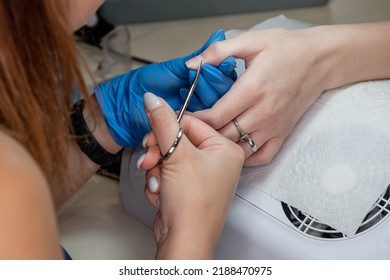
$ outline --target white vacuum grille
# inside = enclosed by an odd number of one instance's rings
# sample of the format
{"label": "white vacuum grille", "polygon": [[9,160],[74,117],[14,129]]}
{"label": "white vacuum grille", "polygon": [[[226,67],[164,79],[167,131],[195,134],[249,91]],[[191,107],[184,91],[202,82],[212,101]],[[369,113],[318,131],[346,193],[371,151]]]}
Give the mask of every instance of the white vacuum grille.
{"label": "white vacuum grille", "polygon": [[[329,239],[336,239],[347,238],[344,234],[321,222],[315,218],[307,215],[298,209],[286,204],[287,203],[282,202],[282,207],[284,212],[286,216],[293,225],[300,231],[310,236],[318,238]],[[366,216],[356,233],[357,234],[361,233],[375,225],[383,219],[386,215],[390,213],[390,184],[388,187],[375,203]]]}

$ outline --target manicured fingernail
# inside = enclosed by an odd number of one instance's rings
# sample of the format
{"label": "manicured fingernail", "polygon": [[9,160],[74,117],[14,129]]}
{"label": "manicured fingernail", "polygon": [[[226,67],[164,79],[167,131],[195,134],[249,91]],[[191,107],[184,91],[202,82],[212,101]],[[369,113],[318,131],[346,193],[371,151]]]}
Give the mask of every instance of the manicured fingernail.
{"label": "manicured fingernail", "polygon": [[141,169],[141,165],[145,158],[146,154],[144,154],[140,156],[137,161],[137,168],[140,169]]}
{"label": "manicured fingernail", "polygon": [[145,149],[147,146],[147,142],[150,134],[148,132],[144,137],[142,141],[142,145]]}
{"label": "manicured fingernail", "polygon": [[185,61],[186,66],[190,69],[197,69],[198,66],[201,62],[203,60],[201,55],[198,55],[191,59],[186,62]]}
{"label": "manicured fingernail", "polygon": [[153,193],[157,192],[159,185],[159,184],[158,180],[156,176],[151,176],[148,181],[148,188],[151,193]]}
{"label": "manicured fingernail", "polygon": [[157,108],[162,106],[163,104],[159,98],[154,94],[149,92],[148,92],[144,94],[143,98],[145,106],[148,111],[152,111]]}

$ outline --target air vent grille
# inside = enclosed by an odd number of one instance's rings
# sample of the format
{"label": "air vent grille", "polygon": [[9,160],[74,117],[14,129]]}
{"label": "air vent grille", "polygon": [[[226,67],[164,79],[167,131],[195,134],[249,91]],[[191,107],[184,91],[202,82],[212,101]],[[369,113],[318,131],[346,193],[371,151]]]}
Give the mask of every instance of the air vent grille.
{"label": "air vent grille", "polygon": [[[346,238],[346,236],[340,232],[327,225],[322,223],[314,217],[307,215],[298,209],[291,206],[283,202],[282,203],[282,207],[284,212],[286,216],[295,227],[300,231],[308,235],[319,238],[328,239],[335,239]],[[366,216],[356,233],[359,234],[379,223],[383,219],[390,213],[390,184],[388,187],[375,203]]]}

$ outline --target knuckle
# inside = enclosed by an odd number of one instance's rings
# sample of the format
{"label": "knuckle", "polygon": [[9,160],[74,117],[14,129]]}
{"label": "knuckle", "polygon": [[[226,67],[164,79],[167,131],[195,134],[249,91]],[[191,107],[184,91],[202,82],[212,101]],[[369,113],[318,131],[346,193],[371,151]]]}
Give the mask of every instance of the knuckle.
{"label": "knuckle", "polygon": [[275,108],[273,106],[269,106],[265,108],[261,111],[260,116],[262,120],[268,120],[274,117],[276,112]]}
{"label": "knuckle", "polygon": [[224,42],[215,42],[211,44],[206,51],[206,54],[211,57],[215,57],[219,55],[224,50],[223,43]]}

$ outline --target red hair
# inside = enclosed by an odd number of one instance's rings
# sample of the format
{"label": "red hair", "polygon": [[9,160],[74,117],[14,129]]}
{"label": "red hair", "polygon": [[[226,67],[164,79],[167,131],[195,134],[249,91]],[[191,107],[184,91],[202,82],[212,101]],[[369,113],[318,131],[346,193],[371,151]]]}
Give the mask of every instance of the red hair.
{"label": "red hair", "polygon": [[78,87],[84,96],[87,96],[87,91],[82,78],[75,43],[65,16],[66,8],[63,1],[43,0],[14,0],[10,1],[0,1],[0,127],[28,149],[46,175],[49,182],[55,181],[64,183],[66,179],[67,159],[67,150],[72,137],[72,129],[70,123],[70,111],[73,87]]}

